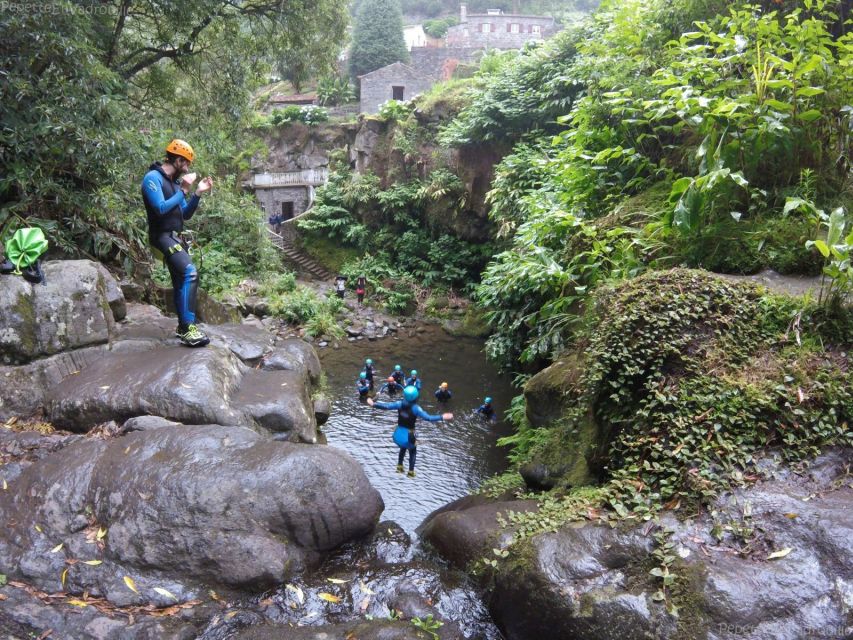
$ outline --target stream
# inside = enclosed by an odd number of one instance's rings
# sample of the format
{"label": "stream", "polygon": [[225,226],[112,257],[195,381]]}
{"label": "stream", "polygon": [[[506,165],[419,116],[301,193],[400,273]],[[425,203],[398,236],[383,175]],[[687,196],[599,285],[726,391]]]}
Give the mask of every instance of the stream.
{"label": "stream", "polygon": [[[329,445],[346,451],[361,463],[372,485],[380,492],[385,503],[382,519],[395,521],[410,535],[432,511],[477,489],[485,479],[507,468],[505,450],[496,445],[497,438],[511,434],[511,426],[502,418],[516,392],[508,376],[501,375],[487,359],[480,339],[452,336],[439,327],[428,325],[412,336],[346,342],[338,349],[329,348],[319,351],[332,403],[332,415],[322,428]],[[411,369],[417,369],[423,382],[419,404],[430,414],[452,412],[455,418],[447,423],[418,420],[417,477],[412,479],[395,472],[398,449],[390,437],[398,421],[396,411],[371,408],[357,397],[355,382],[366,358],[372,358],[376,371],[376,392],[397,363],[401,365],[407,376]],[[492,424],[473,412],[490,395],[499,419]],[[438,385],[446,380],[454,396],[447,403],[439,404],[433,394]],[[382,394],[377,400],[390,400]]]}

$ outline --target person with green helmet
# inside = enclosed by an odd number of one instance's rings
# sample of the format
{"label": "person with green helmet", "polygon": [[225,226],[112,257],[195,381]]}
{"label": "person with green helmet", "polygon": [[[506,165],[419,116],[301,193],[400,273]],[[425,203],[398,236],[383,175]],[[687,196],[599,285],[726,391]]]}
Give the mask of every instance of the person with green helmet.
{"label": "person with green helmet", "polygon": [[418,375],[418,371],[414,369],[410,371],[410,377],[405,381],[405,386],[414,386],[419,392],[422,386],[422,382]]}
{"label": "person with green helmet", "polygon": [[394,379],[401,387],[405,386],[404,384],[405,380],[405,376],[403,372],[400,364],[396,364],[393,373],[391,374]]}
{"label": "person with green helmet", "polygon": [[475,413],[481,415],[487,419],[493,422],[497,420],[497,417],[494,409],[492,405],[492,398],[488,396],[484,398],[484,403],[479,407],[475,411]]}
{"label": "person with green helmet", "polygon": [[374,375],[375,371],[372,359],[366,357],[363,371],[366,375],[369,385],[370,390],[372,391],[374,387]]}
{"label": "person with green helmet", "polygon": [[375,402],[369,398],[367,402],[369,406],[385,410],[398,410],[397,426],[393,434],[392,439],[399,448],[397,469],[397,473],[403,473],[403,464],[407,450],[409,454],[409,469],[407,475],[415,478],[415,467],[417,450],[415,429],[417,417],[431,422],[448,421],[453,419],[453,413],[446,413],[439,415],[432,415],[423,410],[417,403],[419,392],[417,388],[411,385],[405,387],[403,391],[403,399],[395,402]]}
{"label": "person with green helmet", "polygon": [[359,375],[359,377],[356,381],[356,385],[359,395],[360,399],[366,399],[370,390],[370,384],[367,379],[366,374],[363,370]]}

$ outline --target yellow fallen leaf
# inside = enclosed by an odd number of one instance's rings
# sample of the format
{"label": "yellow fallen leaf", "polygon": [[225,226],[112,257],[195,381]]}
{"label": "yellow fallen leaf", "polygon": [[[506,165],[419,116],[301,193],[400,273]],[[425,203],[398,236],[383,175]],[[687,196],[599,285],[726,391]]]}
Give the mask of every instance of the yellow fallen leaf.
{"label": "yellow fallen leaf", "polygon": [[225,616],[225,619],[230,619],[234,617],[239,612],[235,611],[230,611],[232,612],[228,612]]}
{"label": "yellow fallen leaf", "polygon": [[[92,566],[96,566],[102,564],[102,562],[103,561],[94,559],[95,560],[89,560],[83,561],[83,565],[84,564]],[[127,581],[127,578],[125,578],[125,581]]]}
{"label": "yellow fallen leaf", "polygon": [[123,580],[127,587],[135,593],[139,594],[134,581],[133,579],[127,576],[124,576]]}
{"label": "yellow fallen leaf", "polygon": [[794,550],[791,548],[785,548],[781,550],[776,551],[768,555],[766,559],[769,560],[783,558],[789,554]]}
{"label": "yellow fallen leaf", "polygon": [[792,519],[797,519],[795,518],[799,517],[797,513],[784,513],[786,514],[782,514],[787,518]]}
{"label": "yellow fallen leaf", "polygon": [[124,450],[124,454],[128,454],[130,450],[131,447],[129,446]]}
{"label": "yellow fallen leaf", "polygon": [[335,584],[344,584],[350,581],[346,580],[334,578],[327,578],[327,582],[328,581]]}
{"label": "yellow fallen leaf", "polygon": [[360,582],[359,585],[360,589],[362,593],[370,595],[374,595],[376,593],[366,586],[364,582]]}
{"label": "yellow fallen leaf", "polygon": [[304,604],[304,594],[301,589],[297,586],[291,584],[287,584],[286,587],[289,590],[295,593],[298,600],[300,604]]}
{"label": "yellow fallen leaf", "polygon": [[98,531],[96,535],[96,540],[101,540],[105,537],[107,533],[107,529],[105,527],[101,527]]}
{"label": "yellow fallen leaf", "polygon": [[331,603],[338,603],[342,600],[340,598],[332,594],[322,592],[317,595],[321,599]]}
{"label": "yellow fallen leaf", "polygon": [[68,568],[66,568],[62,571],[61,576],[61,584],[64,590],[68,571]]}
{"label": "yellow fallen leaf", "polygon": [[34,525],[35,530],[41,533],[42,532],[42,528],[37,524]]}
{"label": "yellow fallen leaf", "polygon": [[102,390],[106,390],[110,388],[110,385],[103,385],[105,386],[100,386],[101,391]]}
{"label": "yellow fallen leaf", "polygon": [[177,597],[167,590],[165,588],[155,587],[153,590],[159,594],[172,599],[176,601],[178,600]]}
{"label": "yellow fallen leaf", "polygon": [[86,602],[78,599],[70,599],[66,601],[66,602],[71,605],[84,608],[88,606],[90,605]]}
{"label": "yellow fallen leaf", "polygon": [[8,490],[8,485],[6,480],[4,479],[2,483],[3,491]]}
{"label": "yellow fallen leaf", "polygon": [[51,553],[55,553],[61,551],[64,545],[65,544],[61,543],[52,548],[50,552]]}

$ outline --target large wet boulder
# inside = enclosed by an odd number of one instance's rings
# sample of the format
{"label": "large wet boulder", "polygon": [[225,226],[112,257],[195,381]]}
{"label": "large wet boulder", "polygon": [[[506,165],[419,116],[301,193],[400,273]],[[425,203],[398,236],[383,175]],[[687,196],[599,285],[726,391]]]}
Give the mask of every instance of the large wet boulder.
{"label": "large wet boulder", "polygon": [[66,592],[105,598],[115,605],[147,602],[168,605],[171,599],[154,589],[165,589],[181,601],[196,596],[203,584],[259,591],[307,570],[340,545],[367,535],[374,527],[383,508],[381,497],[370,485],[359,465],[345,453],[326,447],[273,442],[247,429],[211,425],[164,428],[103,440],[91,438],[71,444],[29,465],[0,495],[0,518],[7,525],[0,529],[0,572],[49,592],[65,587]]}
{"label": "large wet boulder", "polygon": [[99,424],[111,420],[120,422],[133,417],[151,415],[186,424],[210,424],[251,426],[281,433],[286,440],[316,442],[316,421],[307,388],[300,374],[284,371],[258,371],[247,368],[228,348],[213,345],[194,350],[183,347],[158,345],[154,348],[115,352],[103,351],[79,370],[70,373],[44,391],[43,403],[46,415],[54,425],[73,431],[87,431]]}
{"label": "large wet boulder", "polygon": [[289,338],[282,341],[269,353],[265,356],[261,365],[264,370],[284,370],[304,372],[308,380],[314,385],[319,381],[322,370],[318,355],[313,347],[305,341],[295,338]]}
{"label": "large wet boulder", "polygon": [[[669,594],[670,602],[681,608],[678,619],[653,597],[660,586],[648,572],[659,563],[654,556],[656,525],[613,527],[595,522],[573,522],[509,548],[509,556],[489,578],[489,609],[508,640],[548,637],[592,640],[703,637],[713,640],[798,640],[818,629],[831,630],[840,638],[851,633],[849,617],[853,600],[853,492],[848,473],[853,455],[850,449],[829,451],[814,462],[807,473],[788,469],[774,456],[762,465],[767,479],[718,499],[711,510],[683,521],[670,514],[661,521],[674,547],[668,552],[678,559],[671,569],[678,579]],[[472,559],[492,557],[492,548],[505,548],[506,536],[516,529],[501,524],[510,521],[509,512],[529,508],[525,502],[494,503],[490,510],[480,501],[460,502],[456,511],[447,509],[430,517],[422,529],[423,538],[455,565],[465,568]]]}
{"label": "large wet boulder", "polygon": [[32,285],[19,277],[11,275],[0,278],[0,351],[5,364],[22,364],[37,358],[65,351],[108,342],[114,327],[114,313],[111,304],[120,316],[123,297],[114,280],[107,271],[94,262],[86,260],[46,262],[43,266],[45,284]]}

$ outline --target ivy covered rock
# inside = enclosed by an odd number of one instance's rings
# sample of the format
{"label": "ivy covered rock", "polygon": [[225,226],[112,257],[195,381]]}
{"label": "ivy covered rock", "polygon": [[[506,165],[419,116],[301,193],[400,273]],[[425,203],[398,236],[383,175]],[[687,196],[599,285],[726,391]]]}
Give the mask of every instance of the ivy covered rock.
{"label": "ivy covered rock", "polygon": [[431,517],[422,530],[423,537],[454,565],[477,573],[488,590],[487,604],[507,640],[547,638],[692,640],[699,637],[714,640],[764,639],[797,640],[818,632],[828,637],[847,637],[853,630],[849,625],[853,564],[853,489],[847,469],[853,460],[852,449],[835,447],[808,464],[791,469],[778,451],[759,460],[767,479],[720,496],[705,511],[678,518],[673,510],[654,522],[639,523],[575,502],[584,512],[573,522],[558,523],[570,503],[544,496],[532,511],[529,500],[491,502],[491,518],[483,518],[486,507],[481,501],[463,500]]}
{"label": "ivy covered rock", "polygon": [[766,295],[748,283],[731,283],[706,272],[679,269],[651,273],[597,293],[584,329],[578,337],[577,348],[528,381],[525,392],[530,448],[521,455],[522,473],[532,486],[576,485],[599,479],[618,483],[620,508],[648,510],[669,501],[701,499],[728,485],[732,468],[749,469],[753,455],[770,445],[786,445],[792,457],[815,453],[822,444],[852,444],[848,424],[853,418],[853,391],[846,350],[830,346],[845,337],[831,334],[818,309],[806,307],[794,299]]}

